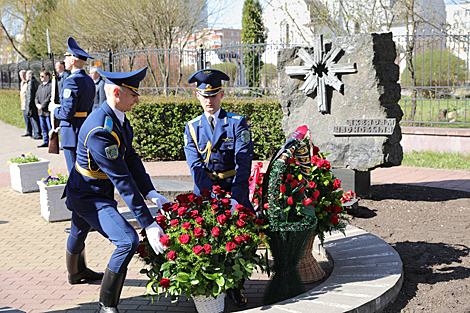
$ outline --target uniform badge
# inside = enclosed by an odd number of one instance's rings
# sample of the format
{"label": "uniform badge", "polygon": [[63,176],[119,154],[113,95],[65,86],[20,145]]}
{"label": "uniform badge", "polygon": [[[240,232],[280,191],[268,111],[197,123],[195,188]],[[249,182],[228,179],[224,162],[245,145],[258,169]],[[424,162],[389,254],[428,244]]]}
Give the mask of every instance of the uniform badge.
{"label": "uniform badge", "polygon": [[248,143],[250,140],[250,132],[246,130],[241,133],[241,138],[243,142]]}
{"label": "uniform badge", "polygon": [[212,89],[212,85],[208,84],[206,84],[206,88],[207,90]]}
{"label": "uniform badge", "polygon": [[117,158],[118,156],[118,146],[116,145],[111,145],[113,146],[106,147],[105,150],[106,155],[108,159],[113,159],[113,160]]}
{"label": "uniform badge", "polygon": [[202,73],[207,74],[209,74],[213,72],[209,70],[204,70],[206,71],[202,71]]}
{"label": "uniform badge", "polygon": [[71,95],[71,90],[69,89],[64,89],[63,93],[63,97],[65,98],[69,98]]}
{"label": "uniform badge", "polygon": [[227,138],[229,137],[225,138],[222,140],[225,142],[233,142],[233,138]]}

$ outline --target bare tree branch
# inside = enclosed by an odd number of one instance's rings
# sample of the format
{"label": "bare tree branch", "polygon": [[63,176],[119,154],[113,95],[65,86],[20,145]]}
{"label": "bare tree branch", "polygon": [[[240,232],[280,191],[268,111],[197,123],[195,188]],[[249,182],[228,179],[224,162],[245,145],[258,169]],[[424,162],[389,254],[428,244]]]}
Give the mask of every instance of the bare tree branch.
{"label": "bare tree branch", "polygon": [[6,36],[8,40],[13,48],[19,55],[26,60],[28,60],[28,57],[21,52],[16,46],[12,38],[5,27],[5,26],[1,20],[0,18],[0,25]]}

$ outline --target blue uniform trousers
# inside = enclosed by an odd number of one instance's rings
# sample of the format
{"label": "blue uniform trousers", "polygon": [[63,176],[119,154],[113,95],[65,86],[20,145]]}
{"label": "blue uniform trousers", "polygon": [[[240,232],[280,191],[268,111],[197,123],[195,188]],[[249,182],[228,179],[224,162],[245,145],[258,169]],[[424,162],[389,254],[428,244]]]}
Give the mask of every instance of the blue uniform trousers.
{"label": "blue uniform trousers", "polygon": [[67,167],[69,174],[69,176],[71,172],[73,167],[74,167],[76,159],[76,148],[70,147],[63,147],[63,150],[66,162]]}
{"label": "blue uniform trousers", "polygon": [[85,240],[91,228],[92,227],[116,246],[116,248],[110,259],[108,266],[111,270],[117,273],[125,273],[129,264],[139,245],[139,237],[136,231],[118,211],[116,207],[110,206],[104,206],[101,210],[77,214],[76,212],[72,212],[71,230],[67,243],[67,248],[70,253],[75,254],[80,253],[85,247]]}

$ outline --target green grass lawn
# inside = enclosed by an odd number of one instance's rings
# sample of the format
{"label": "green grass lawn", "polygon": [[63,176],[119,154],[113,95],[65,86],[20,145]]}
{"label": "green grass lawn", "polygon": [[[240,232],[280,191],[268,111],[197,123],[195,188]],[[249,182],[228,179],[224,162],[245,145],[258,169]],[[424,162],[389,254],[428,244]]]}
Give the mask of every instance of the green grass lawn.
{"label": "green grass lawn", "polygon": [[470,170],[470,155],[463,155],[459,153],[440,153],[427,151],[419,152],[414,151],[410,153],[404,153],[402,164],[404,166],[423,167],[442,169]]}
{"label": "green grass lawn", "polygon": [[[416,106],[416,110],[414,116],[412,110],[413,102],[410,98],[404,97],[398,102],[403,112],[403,116],[401,125],[408,126],[412,124],[404,121],[429,122],[427,123],[419,123],[415,126],[455,127],[462,128],[470,127],[470,99],[465,98],[461,99],[429,99],[415,100]],[[446,122],[461,123],[466,123],[464,124],[449,124]],[[447,124],[436,124],[436,122],[445,123]],[[444,116],[444,110],[448,112]]]}
{"label": "green grass lawn", "polygon": [[[425,167],[447,169],[470,170],[470,155],[466,156],[458,153],[437,153],[428,151],[426,152],[420,152],[404,153],[404,156],[402,164],[404,166]],[[0,119],[6,123],[14,125],[21,128],[25,128],[23,116],[20,105],[20,98],[18,90],[0,90]],[[452,102],[456,100],[448,100]],[[431,104],[429,100],[427,104]],[[466,119],[470,122],[470,118]],[[444,126],[448,127],[451,125],[446,125]]]}
{"label": "green grass lawn", "polygon": [[25,128],[24,118],[23,117],[23,113],[21,109],[19,90],[0,90],[0,119],[4,122],[21,128]]}

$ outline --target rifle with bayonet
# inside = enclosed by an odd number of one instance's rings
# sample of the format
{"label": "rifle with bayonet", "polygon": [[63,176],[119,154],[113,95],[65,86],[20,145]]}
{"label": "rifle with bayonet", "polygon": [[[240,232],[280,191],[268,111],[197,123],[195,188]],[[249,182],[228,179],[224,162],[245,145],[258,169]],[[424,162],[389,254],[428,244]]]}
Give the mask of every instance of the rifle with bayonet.
{"label": "rifle with bayonet", "polygon": [[[50,113],[51,123],[52,128],[49,133],[49,148],[48,152],[50,153],[59,154],[59,137],[58,135],[60,128],[59,126],[60,120],[55,118],[53,109]],[[52,81],[51,92],[51,103],[60,104],[60,99],[59,95],[58,88],[57,74],[55,70],[54,57],[50,47],[49,33],[46,29],[47,39],[48,53],[52,63],[52,78],[51,83]],[[51,107],[55,108],[55,105]]]}

